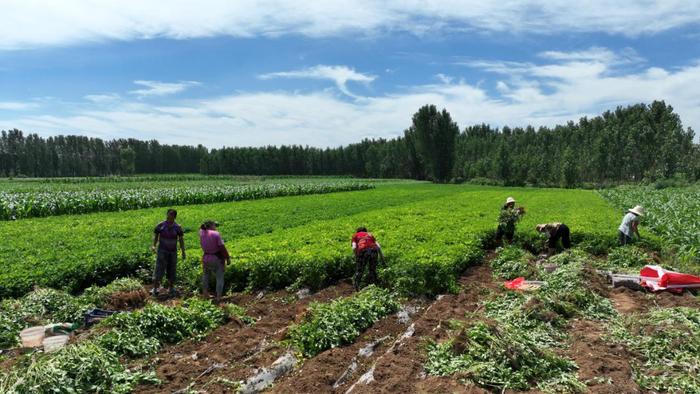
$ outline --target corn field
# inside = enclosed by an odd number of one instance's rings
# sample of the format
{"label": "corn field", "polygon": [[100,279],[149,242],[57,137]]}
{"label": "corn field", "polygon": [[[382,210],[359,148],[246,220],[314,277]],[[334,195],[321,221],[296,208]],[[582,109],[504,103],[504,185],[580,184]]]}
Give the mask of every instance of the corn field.
{"label": "corn field", "polygon": [[618,208],[625,210],[641,204],[647,212],[642,221],[666,241],[676,247],[680,255],[699,261],[698,254],[700,250],[700,186],[685,188],[671,188],[658,190],[648,187],[623,187],[600,191],[600,194]]}
{"label": "corn field", "polygon": [[259,199],[274,197],[325,193],[369,189],[375,187],[370,184],[350,181],[335,181],[319,183],[274,183],[243,185],[214,185],[145,189],[82,190],[66,191],[14,192],[0,192],[0,220],[12,220],[33,217],[42,217],[69,214],[81,214],[93,212],[118,211],[164,206],[198,204]]}

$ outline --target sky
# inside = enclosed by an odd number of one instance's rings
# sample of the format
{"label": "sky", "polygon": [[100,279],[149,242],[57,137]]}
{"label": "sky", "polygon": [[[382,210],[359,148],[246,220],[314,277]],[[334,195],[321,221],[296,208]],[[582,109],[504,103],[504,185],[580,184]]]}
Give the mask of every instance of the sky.
{"label": "sky", "polygon": [[394,138],[411,125],[411,116],[425,103],[447,109],[460,127],[484,123],[494,126],[552,126],[626,105],[662,100],[673,106],[686,126],[700,131],[700,1],[605,0],[439,1],[296,1],[200,0],[196,1],[66,0],[58,1],[0,0],[0,129],[18,129],[43,136],[75,134],[106,139],[119,138],[156,139],[165,144],[202,144],[208,147],[296,144],[325,147],[357,142],[364,138]]}

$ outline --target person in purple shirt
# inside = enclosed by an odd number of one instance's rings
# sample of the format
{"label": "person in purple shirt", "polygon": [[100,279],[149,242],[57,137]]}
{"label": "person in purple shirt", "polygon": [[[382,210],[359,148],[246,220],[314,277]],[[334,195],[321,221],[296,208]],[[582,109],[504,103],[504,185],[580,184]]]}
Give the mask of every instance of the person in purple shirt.
{"label": "person in purple shirt", "polygon": [[155,228],[152,249],[157,255],[156,263],[154,273],[152,295],[157,297],[162,277],[167,274],[169,295],[173,296],[177,295],[174,285],[176,279],[177,259],[177,246],[179,242],[183,261],[186,257],[184,241],[184,233],[182,227],[175,222],[177,215],[177,211],[173,209],[168,209],[166,220],[158,224]]}
{"label": "person in purple shirt", "polygon": [[230,263],[230,257],[223,240],[217,230],[218,223],[212,220],[208,220],[201,225],[199,234],[200,238],[200,244],[203,252],[202,263],[203,272],[202,279],[202,293],[204,297],[209,297],[209,278],[212,273],[216,278],[216,301],[218,302],[223,294],[225,265]]}

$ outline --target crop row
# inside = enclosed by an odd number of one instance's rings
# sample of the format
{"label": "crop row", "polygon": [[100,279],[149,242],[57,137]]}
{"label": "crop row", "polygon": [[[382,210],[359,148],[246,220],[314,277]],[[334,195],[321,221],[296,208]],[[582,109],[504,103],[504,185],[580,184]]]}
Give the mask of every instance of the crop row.
{"label": "crop row", "polygon": [[[154,226],[164,219],[164,209],[158,208],[121,212],[97,213],[75,216],[60,216],[12,221],[0,221],[0,234],[6,235],[0,245],[0,298],[17,297],[31,290],[33,286],[61,288],[74,293],[95,284],[104,285],[121,276],[137,274],[140,269],[151,268],[156,257],[148,251]],[[197,267],[199,244],[197,229],[204,220],[214,218],[220,222],[219,228],[233,252],[243,251],[236,245],[239,239],[278,232],[290,228],[306,226],[317,221],[330,220],[379,209],[390,210],[403,204],[451,195],[454,188],[424,184],[406,184],[379,187],[373,190],[317,195],[311,195],[204,205],[175,206],[179,212],[177,220],[184,228],[189,261],[181,267]]]}
{"label": "crop row", "polygon": [[621,187],[613,189],[600,190],[600,194],[621,210],[625,210],[637,205],[643,205],[646,211],[643,221],[647,225],[667,242],[675,246],[681,255],[689,259],[700,262],[700,221],[697,216],[700,211],[700,187],[695,186],[686,188],[672,188],[657,190],[650,187]]}
{"label": "crop row", "polygon": [[[544,221],[565,221],[580,240],[597,239],[615,240],[617,215],[594,192],[582,191],[488,188],[445,185],[405,184],[377,186],[376,190],[201,206],[179,207],[179,221],[186,229],[186,244],[190,250],[188,261],[179,265],[179,274],[184,282],[196,285],[199,271],[198,239],[194,230],[202,220],[212,217],[223,223],[220,230],[232,253],[234,263],[227,270],[227,284],[235,288],[280,288],[292,285],[319,288],[337,279],[350,276],[354,266],[348,239],[358,225],[366,225],[378,237],[387,257],[387,267],[380,267],[380,279],[387,285],[404,293],[434,294],[456,289],[456,275],[481,256],[483,243],[495,226],[499,208],[506,196],[514,192],[529,211],[517,230],[527,239],[535,236],[534,224]],[[0,297],[21,296],[35,284],[52,287],[61,287],[74,292],[96,283],[101,284],[152,265],[154,257],[147,252],[153,225],[162,218],[162,211],[150,210],[112,214],[106,213],[81,216],[37,219],[0,224],[0,229],[17,235],[0,245],[0,261],[6,269],[0,276]]]}
{"label": "crop row", "polygon": [[[349,276],[355,266],[347,242],[356,225],[366,225],[377,237],[383,248],[388,265],[379,267],[379,277],[383,284],[403,294],[438,294],[457,289],[456,278],[466,267],[480,258],[495,226],[500,204],[512,189],[461,189],[455,186],[451,195],[404,205],[391,209],[380,209],[332,220],[313,223],[305,226],[239,240],[236,244],[234,263],[227,270],[228,283],[253,288],[296,286],[320,287],[336,279]],[[530,213],[520,226],[525,238],[533,237],[535,224],[547,220],[561,220],[569,224],[582,242],[592,239],[614,240],[616,219],[614,213],[603,200],[590,191],[534,190],[522,189],[520,197]]]}
{"label": "crop row", "polygon": [[312,357],[325,350],[352,343],[368,328],[380,319],[398,310],[399,305],[394,295],[383,289],[374,286],[370,286],[349,297],[342,297],[327,303],[312,303],[302,322],[291,326],[287,335],[291,344],[305,356]]}
{"label": "crop row", "polygon": [[18,299],[7,299],[0,302],[0,349],[10,348],[18,344],[19,332],[31,324],[72,323],[81,323],[83,319],[83,314],[90,309],[96,307],[105,308],[109,306],[113,296],[119,293],[134,292],[141,291],[144,299],[146,294],[140,282],[127,278],[117,280],[106,286],[102,287],[95,286],[88,288],[81,296],[74,296],[59,290],[43,288],[38,288]]}
{"label": "crop row", "polygon": [[[585,382],[580,381],[576,373],[578,367],[574,362],[561,356],[554,349],[565,345],[567,321],[577,317],[591,319],[609,320],[615,317],[616,313],[609,300],[592,291],[588,285],[589,278],[584,265],[591,258],[578,249],[558,255],[550,260],[560,266],[553,273],[539,272],[546,284],[535,293],[514,293],[498,294],[483,302],[483,314],[467,314],[467,320],[453,322],[452,332],[447,341],[429,344],[425,368],[429,374],[444,376],[459,375],[469,382],[494,391],[538,389],[543,392],[564,393],[586,392]],[[520,264],[528,264],[513,250],[505,249],[494,264],[499,269],[507,265],[504,261],[514,259]]]}
{"label": "crop row", "polygon": [[118,211],[174,205],[197,204],[270,198],[275,197],[371,189],[372,185],[367,183],[341,181],[337,182],[301,184],[291,183],[247,185],[214,185],[195,187],[178,187],[154,189],[128,189],[72,191],[32,192],[16,193],[0,192],[0,219],[7,220],[69,214],[81,214],[93,212]]}
{"label": "crop row", "polygon": [[135,384],[152,383],[158,381],[153,373],[129,370],[121,363],[120,358],[136,358],[153,353],[165,344],[176,343],[188,338],[201,337],[225,321],[227,317],[226,311],[213,305],[208,301],[192,298],[177,306],[167,306],[153,303],[149,304],[142,310],[114,315],[100,323],[100,329],[92,331],[93,335],[75,344],[70,344],[55,353],[46,354],[35,353],[6,373],[0,373],[0,393],[44,393],[63,392],[68,393],[91,392],[104,392],[127,393],[132,391]]}

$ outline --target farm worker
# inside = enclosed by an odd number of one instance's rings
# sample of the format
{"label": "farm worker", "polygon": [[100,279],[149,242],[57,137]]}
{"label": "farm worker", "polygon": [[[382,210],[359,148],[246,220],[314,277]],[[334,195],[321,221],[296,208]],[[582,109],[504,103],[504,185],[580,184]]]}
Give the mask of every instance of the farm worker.
{"label": "farm worker", "polygon": [[177,215],[177,211],[170,208],[167,212],[166,220],[158,224],[154,230],[154,237],[152,250],[157,253],[157,257],[154,275],[154,279],[152,295],[157,296],[162,278],[166,273],[168,282],[169,295],[173,296],[177,295],[174,285],[176,279],[177,259],[177,245],[179,242],[183,261],[186,257],[184,239],[184,233],[181,226],[175,222]]}
{"label": "farm worker", "polygon": [[636,234],[639,239],[641,239],[638,229],[638,226],[645,213],[643,206],[637,205],[626,213],[618,230],[619,236],[619,244],[623,246],[631,243],[633,234]]}
{"label": "farm worker", "polygon": [[223,294],[225,265],[230,263],[230,257],[223,240],[217,230],[218,223],[212,220],[208,220],[201,225],[199,234],[200,238],[200,244],[203,252],[202,263],[203,272],[202,277],[202,293],[204,297],[209,297],[209,282],[210,274],[214,274],[216,281],[216,301],[218,302]]}
{"label": "farm worker", "polygon": [[354,286],[356,291],[359,291],[362,278],[366,266],[369,266],[369,274],[368,283],[377,283],[377,276],[376,269],[379,256],[384,263],[384,257],[382,253],[381,247],[372,234],[368,232],[367,227],[361,226],[356,231],[351,240],[351,246],[355,255],[356,263],[356,272],[354,278]]}
{"label": "farm worker", "polygon": [[563,248],[568,250],[571,246],[570,235],[570,231],[567,225],[562,223],[550,223],[546,224],[538,224],[536,227],[536,231],[546,234],[548,238],[547,243],[548,251],[548,255],[553,255],[558,241],[561,239]]}
{"label": "farm worker", "polygon": [[508,197],[500,212],[498,226],[496,234],[496,240],[500,242],[504,236],[509,243],[512,243],[514,236],[515,226],[525,212],[523,208],[515,208],[516,200],[512,197]]}

